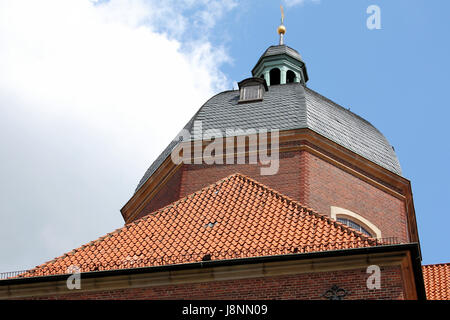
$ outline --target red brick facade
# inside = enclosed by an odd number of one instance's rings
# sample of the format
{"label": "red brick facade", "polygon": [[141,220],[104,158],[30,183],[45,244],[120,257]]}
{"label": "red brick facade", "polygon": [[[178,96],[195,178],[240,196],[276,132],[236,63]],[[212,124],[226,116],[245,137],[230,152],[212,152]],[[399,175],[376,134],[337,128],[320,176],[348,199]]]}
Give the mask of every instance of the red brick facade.
{"label": "red brick facade", "polygon": [[383,237],[395,237],[404,242],[408,241],[405,205],[403,201],[320,158],[307,151],[293,151],[280,153],[280,164],[278,173],[274,175],[260,175],[260,165],[243,164],[223,165],[183,165],[158,192],[137,217],[142,217],[176,200],[201,189],[225,177],[238,172],[250,177],[305,205],[325,215],[329,215],[331,206],[341,207],[359,214],[367,219],[380,229]]}
{"label": "red brick facade", "polygon": [[168,182],[161,187],[161,188],[152,199],[145,207],[142,211],[137,218],[139,218],[155,211],[181,198],[180,193],[181,179],[183,172],[183,167],[179,168],[175,174],[170,178]]}
{"label": "red brick facade", "polygon": [[303,200],[304,204],[324,214],[330,214],[330,206],[335,206],[347,209],[360,215],[366,218],[380,229],[382,233],[382,237],[397,237],[400,241],[408,242],[405,206],[403,201],[340,169],[317,157],[308,152],[304,152],[305,164],[303,167],[305,179],[305,195]]}
{"label": "red brick facade", "polygon": [[334,285],[347,290],[348,294],[345,300],[368,299],[405,300],[405,292],[400,267],[381,267],[381,289],[368,290],[366,284],[368,276],[365,269],[350,270],[334,272],[324,272],[256,278],[171,285],[90,292],[75,292],[68,294],[36,297],[35,299],[142,299],[148,300],[163,299],[238,299],[242,300],[251,299],[293,299],[312,300],[325,299],[322,295]]}

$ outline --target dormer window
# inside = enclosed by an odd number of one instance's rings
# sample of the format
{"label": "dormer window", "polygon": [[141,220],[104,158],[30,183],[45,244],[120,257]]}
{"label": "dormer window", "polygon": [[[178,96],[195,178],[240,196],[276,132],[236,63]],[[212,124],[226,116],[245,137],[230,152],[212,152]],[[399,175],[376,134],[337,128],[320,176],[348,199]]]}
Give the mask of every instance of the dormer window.
{"label": "dormer window", "polygon": [[241,89],[240,99],[241,101],[246,100],[244,101],[253,100],[261,100],[262,98],[262,86],[249,86]]}
{"label": "dormer window", "polygon": [[239,103],[245,103],[258,101],[262,101],[263,99],[264,92],[269,90],[268,89],[266,82],[264,78],[248,78],[238,83],[239,87],[240,93]]}

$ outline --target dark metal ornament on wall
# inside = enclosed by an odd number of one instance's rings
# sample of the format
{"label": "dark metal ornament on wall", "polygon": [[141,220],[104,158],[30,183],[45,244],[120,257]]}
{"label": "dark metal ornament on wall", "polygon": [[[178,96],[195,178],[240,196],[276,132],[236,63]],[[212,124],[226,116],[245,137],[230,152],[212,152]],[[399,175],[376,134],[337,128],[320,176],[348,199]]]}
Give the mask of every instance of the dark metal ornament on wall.
{"label": "dark metal ornament on wall", "polygon": [[337,286],[338,285],[334,285],[321,296],[329,300],[343,300],[345,296],[346,296],[350,293],[348,291],[344,289]]}

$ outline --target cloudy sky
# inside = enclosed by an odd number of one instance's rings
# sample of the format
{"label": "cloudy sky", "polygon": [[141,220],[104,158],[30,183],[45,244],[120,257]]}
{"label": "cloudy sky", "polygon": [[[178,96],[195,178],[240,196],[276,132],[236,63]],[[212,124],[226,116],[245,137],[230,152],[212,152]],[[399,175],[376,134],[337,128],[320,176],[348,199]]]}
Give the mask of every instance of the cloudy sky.
{"label": "cloudy sky", "polygon": [[[234,83],[248,77],[251,69],[267,46],[277,43],[275,31],[279,21],[279,3],[286,6],[287,43],[298,50],[306,61],[311,80],[309,86],[366,118],[381,130],[396,148],[406,177],[412,181],[425,264],[450,261],[450,254],[439,246],[450,241],[442,221],[450,222],[445,201],[450,196],[448,162],[449,155],[446,122],[438,113],[449,114],[445,93],[449,73],[449,47],[441,37],[448,36],[448,19],[443,16],[450,9],[447,1],[428,6],[424,1],[380,1],[288,0],[283,1],[237,0],[114,0],[104,1],[74,0],[0,0],[0,271],[20,270],[33,267],[122,226],[123,220],[119,211],[130,197],[145,170],[202,104],[215,93],[233,88]],[[382,30],[366,30],[366,7],[377,2],[382,8]]]}
{"label": "cloudy sky", "polygon": [[206,99],[216,92],[231,88],[232,82],[219,68],[231,60],[224,47],[210,43],[209,35],[221,18],[237,5],[232,1],[156,1],[116,0],[103,3],[84,0],[2,1],[0,5],[0,143],[1,149],[0,216],[2,229],[0,235],[0,271],[32,267],[124,225],[119,210],[131,196],[140,177],[151,162]]}

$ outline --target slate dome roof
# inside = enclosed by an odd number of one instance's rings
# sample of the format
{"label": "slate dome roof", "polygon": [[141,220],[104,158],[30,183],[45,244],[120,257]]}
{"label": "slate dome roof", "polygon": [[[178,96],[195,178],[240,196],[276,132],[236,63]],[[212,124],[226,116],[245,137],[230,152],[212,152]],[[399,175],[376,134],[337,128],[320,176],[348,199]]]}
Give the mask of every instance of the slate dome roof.
{"label": "slate dome roof", "polygon": [[260,59],[270,56],[285,54],[299,60],[303,61],[299,52],[292,48],[288,46],[284,45],[273,45],[275,46],[270,46],[263,54]]}
{"label": "slate dome roof", "polygon": [[[349,110],[335,103],[312,90],[298,83],[270,86],[262,101],[249,103],[238,103],[240,91],[236,90],[222,92],[214,96],[203,105],[185,127],[191,132],[194,122],[201,120],[203,130],[212,129],[218,129],[222,130],[229,129],[276,129],[283,130],[307,128],[321,135],[392,172],[401,175],[401,168],[397,157],[392,147],[382,133],[367,121]],[[170,154],[178,142],[173,141],[150,166],[136,188],[136,192],[158,168]]]}

